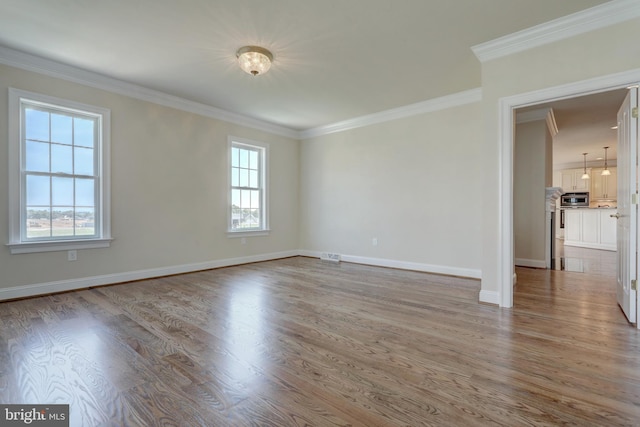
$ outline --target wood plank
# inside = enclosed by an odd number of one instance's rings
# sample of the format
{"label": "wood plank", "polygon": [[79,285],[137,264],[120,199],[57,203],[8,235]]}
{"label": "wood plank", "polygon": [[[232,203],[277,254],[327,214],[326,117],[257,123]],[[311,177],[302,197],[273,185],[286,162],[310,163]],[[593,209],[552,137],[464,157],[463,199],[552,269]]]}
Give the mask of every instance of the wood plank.
{"label": "wood plank", "polygon": [[635,425],[640,417],[640,333],[626,322],[615,301],[615,280],[605,275],[518,268],[513,310],[478,304],[479,284],[476,280],[344,263],[333,264],[302,256],[22,300],[0,303],[0,403],[70,403],[73,425],[274,425],[363,425]]}

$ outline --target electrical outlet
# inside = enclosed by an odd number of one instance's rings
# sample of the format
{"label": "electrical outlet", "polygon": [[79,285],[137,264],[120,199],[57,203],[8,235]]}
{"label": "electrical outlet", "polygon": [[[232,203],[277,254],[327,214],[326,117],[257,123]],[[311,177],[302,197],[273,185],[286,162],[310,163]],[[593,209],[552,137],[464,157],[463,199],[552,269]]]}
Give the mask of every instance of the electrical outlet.
{"label": "electrical outlet", "polygon": [[242,237],[244,238],[241,238],[241,244],[244,245],[246,244],[246,238]]}
{"label": "electrical outlet", "polygon": [[76,261],[77,259],[77,250],[69,250],[68,253],[68,261]]}
{"label": "electrical outlet", "polygon": [[372,244],[373,246],[377,246],[378,244],[378,239],[374,237],[373,239],[372,237]]}

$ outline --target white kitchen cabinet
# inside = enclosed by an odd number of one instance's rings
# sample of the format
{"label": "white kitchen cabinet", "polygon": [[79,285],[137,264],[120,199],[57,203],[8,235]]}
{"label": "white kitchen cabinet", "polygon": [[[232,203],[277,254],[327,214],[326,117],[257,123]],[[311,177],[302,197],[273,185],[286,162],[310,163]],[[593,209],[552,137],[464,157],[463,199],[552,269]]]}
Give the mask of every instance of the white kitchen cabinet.
{"label": "white kitchen cabinet", "polygon": [[611,174],[607,176],[602,176],[601,174],[604,168],[592,168],[591,183],[590,200],[617,200],[617,167],[610,167],[609,170]]}
{"label": "white kitchen cabinet", "polygon": [[616,209],[579,208],[565,209],[565,238],[564,242],[565,246],[572,246],[606,250],[616,250],[616,228],[615,219],[609,216],[616,213]]}
{"label": "white kitchen cabinet", "polygon": [[[584,169],[567,169],[561,171],[561,186],[564,192],[590,192],[590,179],[583,180],[582,176],[584,173]],[[591,169],[587,168],[587,172],[591,177]]]}
{"label": "white kitchen cabinet", "polygon": [[565,209],[564,219],[565,231],[565,245],[567,241],[571,242],[574,241],[581,241],[582,237],[582,216],[581,209]]}

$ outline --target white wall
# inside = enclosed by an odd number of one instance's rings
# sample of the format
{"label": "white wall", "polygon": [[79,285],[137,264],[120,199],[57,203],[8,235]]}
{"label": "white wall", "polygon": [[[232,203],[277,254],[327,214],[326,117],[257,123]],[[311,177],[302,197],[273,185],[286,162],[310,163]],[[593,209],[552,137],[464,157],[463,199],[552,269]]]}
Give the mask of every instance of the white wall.
{"label": "white wall", "polygon": [[[57,252],[11,255],[6,247],[0,248],[0,297],[11,297],[22,292],[14,287],[66,282],[80,286],[98,281],[118,281],[123,278],[136,277],[132,272],[163,273],[200,266],[215,265],[216,261],[232,259],[253,259],[265,254],[296,253],[298,246],[298,177],[299,141],[271,134],[30,72],[0,65],[0,129],[7,129],[7,106],[8,86],[111,109],[111,145],[112,233],[114,240],[110,248],[78,251],[78,261],[68,263],[66,252]],[[270,211],[271,235],[264,237],[248,237],[244,246],[239,239],[227,237],[227,138],[228,134],[269,143],[270,147]],[[7,173],[0,173],[0,238],[8,243]],[[0,164],[7,165],[7,131],[0,133]],[[47,286],[34,286],[33,293],[46,292]]]}
{"label": "white wall", "polygon": [[[502,303],[502,285],[514,260],[503,262],[514,232],[502,226],[511,222],[512,193],[503,194],[513,176],[512,170],[502,170],[504,147],[499,124],[500,99],[639,68],[640,50],[640,19],[634,20],[482,63],[482,102],[310,139],[301,142],[5,66],[0,66],[0,129],[7,129],[7,88],[11,86],[112,109],[112,211],[114,242],[112,248],[81,251],[76,262],[67,262],[64,252],[10,255],[7,248],[0,250],[0,292],[14,287],[102,276],[118,278],[129,271],[156,271],[165,267],[203,265],[217,260],[244,259],[273,253],[333,251],[362,260],[386,260],[413,267],[482,277],[481,301]],[[228,134],[271,143],[271,222],[273,231],[269,237],[251,238],[244,247],[239,240],[226,238],[226,139]],[[0,231],[7,242],[7,175],[0,173]],[[7,164],[7,134],[0,132],[0,164]],[[371,246],[372,237],[378,238],[379,246]]]}
{"label": "white wall", "polygon": [[517,95],[530,93],[568,84],[637,69],[639,65],[640,45],[637,41],[640,36],[640,19],[634,19],[626,22],[486,62],[482,65],[483,106],[485,126],[482,154],[482,163],[485,171],[482,215],[483,219],[482,230],[483,249],[481,296],[484,300],[504,304],[502,286],[509,278],[507,272],[512,262],[503,262],[502,251],[509,252],[505,242],[512,238],[512,231],[504,232],[502,225],[507,220],[503,215],[508,210],[512,195],[502,193],[512,178],[512,170],[503,170],[502,148],[511,142],[500,140],[499,123],[500,100]]}
{"label": "white wall", "polygon": [[[336,252],[358,261],[480,277],[481,237],[479,208],[482,203],[482,164],[478,161],[481,155],[482,119],[480,103],[466,105],[319,137],[303,141],[301,148],[301,247],[313,253],[325,251]],[[372,245],[372,238],[378,238],[378,246]]]}
{"label": "white wall", "polygon": [[545,189],[548,185],[547,178],[552,170],[549,154],[552,148],[550,135],[545,119],[531,122],[517,124],[515,134],[514,177],[514,220],[515,264],[528,267],[545,268],[546,215],[545,202]]}

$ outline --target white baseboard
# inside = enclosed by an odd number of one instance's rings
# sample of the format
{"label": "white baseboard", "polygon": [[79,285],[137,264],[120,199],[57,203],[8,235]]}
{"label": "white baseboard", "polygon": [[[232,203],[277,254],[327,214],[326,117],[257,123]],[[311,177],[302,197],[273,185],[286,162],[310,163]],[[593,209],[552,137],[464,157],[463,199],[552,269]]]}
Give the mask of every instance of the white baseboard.
{"label": "white baseboard", "polygon": [[[448,275],[464,277],[468,278],[481,279],[481,270],[426,264],[386,259],[365,257],[341,254],[341,260],[346,262],[401,269]],[[302,250],[298,252],[302,256],[320,258],[322,253],[317,251]]]}
{"label": "white baseboard", "polygon": [[500,304],[500,296],[499,292],[493,291],[491,291],[481,290],[479,294],[479,300],[481,303],[485,303],[499,306]]}
{"label": "white baseboard", "polygon": [[516,258],[515,261],[515,265],[518,266],[524,267],[539,268],[545,269],[546,267],[546,262],[543,260],[536,260],[528,259]]}
{"label": "white baseboard", "polygon": [[[305,250],[288,251],[204,262],[111,274],[58,281],[25,285],[6,288],[0,288],[0,301],[75,290],[171,275],[244,264],[297,256],[305,256],[317,258],[321,258],[321,252]],[[341,260],[346,262],[440,274],[479,279],[481,278],[481,271],[477,270],[385,259],[345,255],[341,255]],[[499,300],[490,292],[480,291],[480,301],[491,303]]]}
{"label": "white baseboard", "polygon": [[26,285],[0,289],[0,301],[81,289],[92,287],[165,276],[223,267],[290,257],[299,255],[299,250],[262,254],[253,256],[233,258],[197,263],[134,271],[59,281]]}

